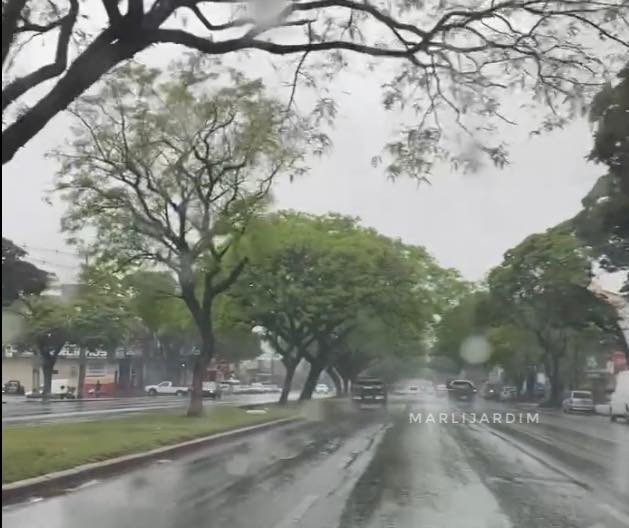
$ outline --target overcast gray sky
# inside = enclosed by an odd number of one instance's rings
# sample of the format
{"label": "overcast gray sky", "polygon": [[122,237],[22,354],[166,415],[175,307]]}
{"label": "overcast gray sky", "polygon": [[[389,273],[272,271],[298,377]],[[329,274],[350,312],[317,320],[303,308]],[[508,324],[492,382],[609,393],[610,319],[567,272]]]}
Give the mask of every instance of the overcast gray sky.
{"label": "overcast gray sky", "polygon": [[[308,175],[291,183],[280,179],[274,189],[277,208],[291,208],[317,213],[332,211],[359,216],[367,224],[390,236],[399,237],[408,242],[425,246],[443,265],[457,268],[469,279],[480,279],[493,266],[499,263],[504,252],[530,233],[542,231],[579,211],[581,199],[605,168],[584,161],[591,144],[591,130],[585,121],[576,122],[563,130],[530,140],[526,124],[505,131],[506,138],[511,144],[511,165],[501,170],[489,165],[474,174],[457,174],[447,165],[436,166],[429,185],[405,180],[389,181],[381,168],[372,168],[370,161],[390,136],[398,118],[383,111],[380,102],[380,80],[374,76],[353,75],[344,79],[339,97],[339,117],[333,136],[335,149],[325,158],[313,161]],[[49,205],[44,202],[45,193],[51,187],[57,164],[44,155],[68,136],[68,117],[59,115],[3,169],[3,235],[26,247],[35,263],[54,272],[64,281],[72,280],[79,262],[64,243],[64,237],[58,228],[63,206],[58,203]],[[159,63],[180,52],[159,48]]]}

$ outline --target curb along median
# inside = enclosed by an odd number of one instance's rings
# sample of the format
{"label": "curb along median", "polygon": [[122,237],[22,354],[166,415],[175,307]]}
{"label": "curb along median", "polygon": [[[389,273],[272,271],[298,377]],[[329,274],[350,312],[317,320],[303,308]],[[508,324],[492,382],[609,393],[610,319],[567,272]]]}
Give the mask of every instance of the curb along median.
{"label": "curb along median", "polygon": [[62,486],[66,490],[76,486],[89,479],[109,476],[144,464],[153,460],[160,459],[168,456],[179,455],[204,447],[239,438],[251,434],[296,422],[302,420],[302,416],[294,416],[236,429],[153,449],[148,451],[121,456],[102,461],[85,464],[72,468],[2,485],[2,498],[3,506],[22,501],[36,494],[41,495],[54,495]]}

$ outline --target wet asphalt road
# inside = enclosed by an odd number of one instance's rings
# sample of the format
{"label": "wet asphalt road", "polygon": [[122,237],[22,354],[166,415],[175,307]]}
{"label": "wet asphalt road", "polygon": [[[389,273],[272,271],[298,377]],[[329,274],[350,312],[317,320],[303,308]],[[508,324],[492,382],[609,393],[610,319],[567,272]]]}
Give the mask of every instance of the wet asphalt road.
{"label": "wet asphalt road", "polygon": [[[27,400],[23,397],[10,397],[2,397],[6,403],[2,405],[2,426],[38,424],[82,420],[104,419],[129,413],[142,412],[158,409],[169,409],[186,408],[189,398],[176,396],[136,397],[95,400],[79,400],[44,402],[37,400]],[[276,393],[263,394],[224,395],[219,401],[204,399],[204,405],[208,406],[223,405],[241,405],[276,402],[280,396]],[[296,391],[291,394],[291,399],[297,399],[300,393]]]}
{"label": "wet asphalt road", "polygon": [[[34,498],[29,503],[3,507],[3,521],[12,528],[34,527],[57,528],[145,528],[211,527],[230,528],[478,528],[606,528],[629,527],[629,426],[598,416],[567,416],[551,412],[541,415],[538,424],[461,423],[460,409],[453,409],[447,423],[428,423],[428,413],[446,412],[447,402],[390,404],[388,411],[374,410],[353,411],[348,407],[338,408],[326,416],[315,401],[305,412],[307,421],[202,450],[175,460],[165,460],[101,482],[87,482],[81,487],[47,499]],[[472,411],[504,414],[506,407],[490,407],[480,401]],[[409,412],[422,413],[423,423],[410,423]]]}

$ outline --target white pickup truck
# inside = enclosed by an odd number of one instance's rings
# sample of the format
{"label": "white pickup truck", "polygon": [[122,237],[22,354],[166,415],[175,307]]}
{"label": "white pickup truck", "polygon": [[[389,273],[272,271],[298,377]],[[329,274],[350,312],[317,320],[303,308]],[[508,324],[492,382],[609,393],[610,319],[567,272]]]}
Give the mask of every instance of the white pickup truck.
{"label": "white pickup truck", "polygon": [[151,396],[164,395],[175,395],[182,396],[188,394],[189,388],[187,387],[174,385],[171,381],[163,381],[158,384],[154,385],[149,385],[145,386],[145,392]]}

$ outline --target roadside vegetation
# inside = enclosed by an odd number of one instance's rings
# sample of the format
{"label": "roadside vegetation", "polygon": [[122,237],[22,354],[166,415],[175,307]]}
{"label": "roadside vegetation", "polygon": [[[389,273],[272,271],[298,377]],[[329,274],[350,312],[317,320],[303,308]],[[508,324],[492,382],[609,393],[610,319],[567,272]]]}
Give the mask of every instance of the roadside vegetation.
{"label": "roadside vegetation", "polygon": [[612,352],[623,351],[629,363],[629,345],[619,323],[619,312],[591,286],[596,269],[626,274],[621,292],[626,298],[629,294],[629,173],[629,122],[626,118],[629,107],[629,64],[620,71],[616,82],[605,86],[592,102],[590,116],[594,124],[594,146],[588,157],[608,167],[583,201],[583,209],[574,217],[542,233],[533,234],[505,253],[502,263],[490,271],[487,280],[450,309],[437,327],[436,355],[448,360],[454,372],[467,366],[461,350],[470,335],[484,338],[491,354],[478,360],[478,364],[503,366],[509,382],[520,388],[526,385],[526,396],[532,399],[537,371],[545,373],[550,385],[546,404],[558,406],[565,390],[578,389],[585,381],[586,368],[604,370]]}
{"label": "roadside vegetation", "polygon": [[4,428],[2,436],[2,479],[4,484],[70,468],[89,463],[101,461],[124,455],[148,451],[152,449],[231,430],[284,418],[299,416],[300,410],[296,406],[282,407],[267,405],[265,413],[253,414],[237,407],[220,407],[205,411],[198,420],[190,420],[178,412],[154,412],[106,420]]}

